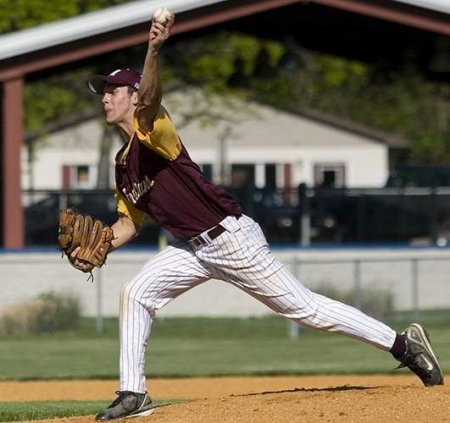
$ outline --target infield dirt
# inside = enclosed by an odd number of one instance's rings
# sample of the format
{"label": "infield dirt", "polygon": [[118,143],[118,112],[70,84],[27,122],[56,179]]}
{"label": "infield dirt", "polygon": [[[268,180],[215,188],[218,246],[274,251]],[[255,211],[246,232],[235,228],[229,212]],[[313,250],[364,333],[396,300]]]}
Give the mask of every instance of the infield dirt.
{"label": "infield dirt", "polygon": [[[307,423],[326,422],[398,422],[433,423],[450,422],[450,386],[423,387],[420,381],[414,375],[380,376],[331,376],[324,376],[192,378],[188,379],[156,379],[149,382],[150,393],[155,400],[181,399],[190,401],[157,408],[151,416],[133,419],[132,422],[203,423],[290,423],[303,422]],[[31,382],[0,382],[0,401],[81,400],[104,400],[106,405],[114,399],[117,388],[117,381],[49,381]],[[47,423],[51,422],[82,423],[94,421],[94,415],[89,416],[39,421]]]}

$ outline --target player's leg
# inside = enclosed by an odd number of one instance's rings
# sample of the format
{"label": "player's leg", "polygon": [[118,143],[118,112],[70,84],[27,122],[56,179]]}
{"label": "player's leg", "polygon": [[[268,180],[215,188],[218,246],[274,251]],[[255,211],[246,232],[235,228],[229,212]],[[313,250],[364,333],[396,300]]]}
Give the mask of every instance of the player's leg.
{"label": "player's leg", "polygon": [[177,246],[169,246],[146,263],[135,276],[122,290],[120,300],[120,353],[121,391],[145,392],[145,384],[144,355],[155,311],[167,304],[184,292],[208,279],[207,272],[188,248],[180,248],[181,244]]}
{"label": "player's leg", "polygon": [[145,352],[155,312],[184,292],[208,279],[207,271],[201,265],[190,249],[184,247],[181,243],[176,246],[170,246],[155,256],[144,265],[130,282],[125,285],[121,291],[119,316],[120,330],[120,391],[116,400],[106,409],[97,415],[96,420],[108,420],[121,417],[147,415],[152,409],[151,399],[147,395],[145,372]]}
{"label": "player's leg", "polygon": [[[422,326],[416,323],[412,324],[401,334],[396,333],[392,328],[353,307],[318,294],[306,289],[287,269],[283,268],[269,277],[267,281],[255,289],[244,281],[243,288],[252,295],[269,306],[274,311],[297,322],[319,330],[339,333],[371,344],[385,351],[390,351],[395,358],[401,362],[400,367],[407,367],[415,373],[422,381],[425,386],[443,385],[444,381],[444,376],[431,346],[428,334]],[[273,295],[276,291],[279,295]]]}
{"label": "player's leg", "polygon": [[309,327],[328,332],[333,332],[345,335],[371,344],[383,350],[390,350],[396,338],[396,332],[385,324],[367,315],[356,308],[316,293],[307,288],[284,267],[268,277],[265,282],[249,289],[248,281],[242,281],[238,282],[246,291],[267,305],[276,313]]}
{"label": "player's leg", "polygon": [[443,376],[425,333],[421,327],[411,326],[401,335],[388,326],[355,308],[313,292],[307,288],[274,257],[258,224],[245,216],[234,223],[239,227],[226,232],[211,244],[199,251],[199,257],[209,265],[212,274],[235,285],[247,292],[279,314],[304,325],[323,331],[339,333],[371,344],[385,351],[391,351],[393,355],[417,374],[426,385],[443,384]]}
{"label": "player's leg", "polygon": [[295,321],[319,330],[339,333],[371,343],[379,348],[387,350],[391,348],[396,336],[396,332],[384,324],[368,316],[356,309],[313,292],[307,288],[293,275],[286,268],[272,253],[258,224],[248,217],[244,216],[236,222],[240,225],[240,229],[233,232],[227,231],[210,245],[203,248],[198,252],[200,258],[209,264],[212,273],[224,280],[231,282],[265,304],[277,313]]}

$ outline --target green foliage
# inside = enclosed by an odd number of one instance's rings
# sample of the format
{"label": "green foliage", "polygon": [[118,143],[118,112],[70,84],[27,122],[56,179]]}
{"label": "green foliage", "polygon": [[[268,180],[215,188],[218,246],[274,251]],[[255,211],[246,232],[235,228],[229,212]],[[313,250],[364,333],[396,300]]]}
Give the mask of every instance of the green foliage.
{"label": "green foliage", "polygon": [[25,87],[25,93],[24,97],[25,105],[25,124],[26,130],[30,133],[37,133],[41,132],[45,134],[44,127],[50,123],[67,121],[74,118],[74,116],[94,111],[98,107],[96,103],[92,101],[94,97],[87,89],[86,81],[93,72],[92,68],[82,68],[84,69],[68,72],[59,76],[58,75],[28,82]]}
{"label": "green foliage", "polygon": [[80,320],[80,307],[78,299],[72,297],[51,292],[41,295],[36,299],[23,304],[11,306],[3,310],[0,316],[0,336],[5,336],[29,334],[35,334],[65,330],[77,328]]}
{"label": "green foliage", "polygon": [[[25,89],[25,124],[28,131],[35,131],[43,128],[43,124],[54,119],[61,119],[68,115],[77,101],[77,95],[76,93],[61,86],[53,86],[45,82],[38,82],[36,83],[27,85]],[[49,96],[53,101],[47,101]]]}
{"label": "green foliage", "polygon": [[0,32],[4,33],[32,27],[46,23],[73,16],[77,13],[77,0],[54,0],[50,1],[44,0],[36,0],[32,1],[26,0],[0,0]]}
{"label": "green foliage", "polygon": [[413,160],[439,164],[450,164],[450,119],[449,84],[430,82],[416,70],[413,63],[405,63],[403,70],[387,70],[381,66],[365,64],[338,57],[316,53],[277,42],[235,33],[219,33],[210,35],[206,44],[203,38],[181,41],[170,51],[168,65],[175,71],[171,74],[183,81],[200,86],[207,92],[233,93],[238,90],[250,99],[294,112],[313,109],[328,113],[384,131],[398,134],[411,142]]}
{"label": "green foliage", "polygon": [[262,65],[259,60],[263,54],[267,59],[265,65],[274,67],[283,53],[283,48],[281,44],[275,42],[237,33],[219,32],[208,37],[207,44],[204,38],[189,39],[176,44],[167,56],[167,62],[175,71],[175,76],[183,81],[216,91],[230,91],[230,79],[239,74],[243,81],[248,81],[256,72],[260,70]]}
{"label": "green foliage", "polygon": [[80,306],[79,301],[77,298],[67,295],[62,295],[51,292],[49,293],[45,293],[39,296],[39,300],[43,302],[43,306],[39,311],[35,317],[36,321],[35,332],[37,333],[61,331],[62,330],[75,329],[78,327],[80,319]]}
{"label": "green foliage", "polygon": [[[27,81],[25,88],[25,96],[24,101],[25,107],[24,122],[27,133],[36,136],[45,136],[50,126],[60,123],[68,122],[80,115],[94,111],[96,106],[86,88],[87,77],[94,71],[89,67],[74,71],[70,71],[54,76],[46,77],[31,81]],[[112,6],[126,3],[131,0],[54,0],[50,1],[44,0],[0,0],[0,34],[29,28]]]}
{"label": "green foliage", "polygon": [[[373,288],[368,289],[364,289],[360,301],[360,307],[363,312],[382,321],[387,321],[392,319],[394,307],[394,302],[392,293],[390,291]],[[347,290],[341,290],[336,288],[335,286],[324,284],[316,290],[318,293],[349,305],[354,305],[355,301],[355,294],[353,289]]]}
{"label": "green foliage", "polygon": [[255,93],[249,97],[258,102],[265,103],[281,109],[292,111],[296,110],[300,101],[299,97],[288,80],[281,77],[277,77],[269,80],[264,80],[252,79],[251,86]]}
{"label": "green foliage", "polygon": [[0,34],[28,28],[52,22],[115,5],[125,3],[131,0],[31,0],[0,0]]}
{"label": "green foliage", "polygon": [[412,150],[411,160],[434,164],[450,164],[450,117],[450,84],[429,81],[412,66],[408,66],[398,71],[390,71],[341,58],[307,52],[302,52],[300,66],[291,71],[280,68],[276,77],[254,79],[252,83],[252,98],[257,101],[267,102],[281,108],[296,112],[310,109],[317,110],[387,132],[395,133],[410,141]]}
{"label": "green foliage", "polygon": [[450,146],[448,142],[450,134],[450,103],[446,94],[450,88],[449,86],[428,81],[419,73],[412,71],[394,74],[389,79],[375,82],[377,77],[372,69],[370,79],[354,96],[349,99],[345,116],[351,119],[379,129],[396,133],[411,141],[412,153],[412,159],[425,163],[444,164],[450,164]]}
{"label": "green foliage", "polygon": [[364,79],[368,70],[366,65],[353,61],[340,59],[326,55],[317,58],[320,69],[321,84],[324,90],[335,88],[341,88],[343,87],[350,88]]}

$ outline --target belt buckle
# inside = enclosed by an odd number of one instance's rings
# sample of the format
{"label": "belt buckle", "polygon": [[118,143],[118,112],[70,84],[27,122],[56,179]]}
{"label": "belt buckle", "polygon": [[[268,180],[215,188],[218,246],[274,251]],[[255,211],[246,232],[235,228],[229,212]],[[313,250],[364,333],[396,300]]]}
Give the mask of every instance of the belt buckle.
{"label": "belt buckle", "polygon": [[205,245],[208,243],[200,236],[202,235],[198,235],[198,236],[190,238],[188,241],[191,246],[195,248],[197,248]]}

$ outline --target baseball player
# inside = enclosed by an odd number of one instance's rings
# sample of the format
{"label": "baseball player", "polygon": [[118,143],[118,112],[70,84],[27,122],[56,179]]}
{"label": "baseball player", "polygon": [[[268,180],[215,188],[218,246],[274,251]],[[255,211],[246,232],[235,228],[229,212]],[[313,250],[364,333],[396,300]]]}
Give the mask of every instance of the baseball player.
{"label": "baseball player", "polygon": [[[370,344],[382,350],[389,351],[400,363],[400,367],[408,366],[428,386],[443,384],[443,375],[424,329],[418,324],[412,324],[401,334],[354,308],[312,292],[296,279],[272,253],[259,225],[244,213],[240,205],[222,188],[213,184],[205,178],[197,164],[193,162],[179,137],[167,111],[161,104],[162,92],[159,67],[159,51],[168,37],[175,17],[171,14],[164,24],[152,20],[142,75],[131,69],[119,69],[107,75],[93,75],[88,82],[90,90],[101,96],[107,124],[118,126],[129,139],[116,154],[116,193],[118,220],[112,226],[114,234],[111,251],[122,247],[138,235],[140,225],[146,214],[171,233],[176,240],[148,261],[122,289],[120,297],[120,387],[115,400],[95,417],[98,421],[150,414],[153,410],[151,400],[147,392],[145,373],[145,352],[153,320],[157,311],[186,291],[212,278],[223,280],[246,292],[280,315],[314,329],[342,334]],[[73,263],[78,263],[75,251],[70,258]]]}

